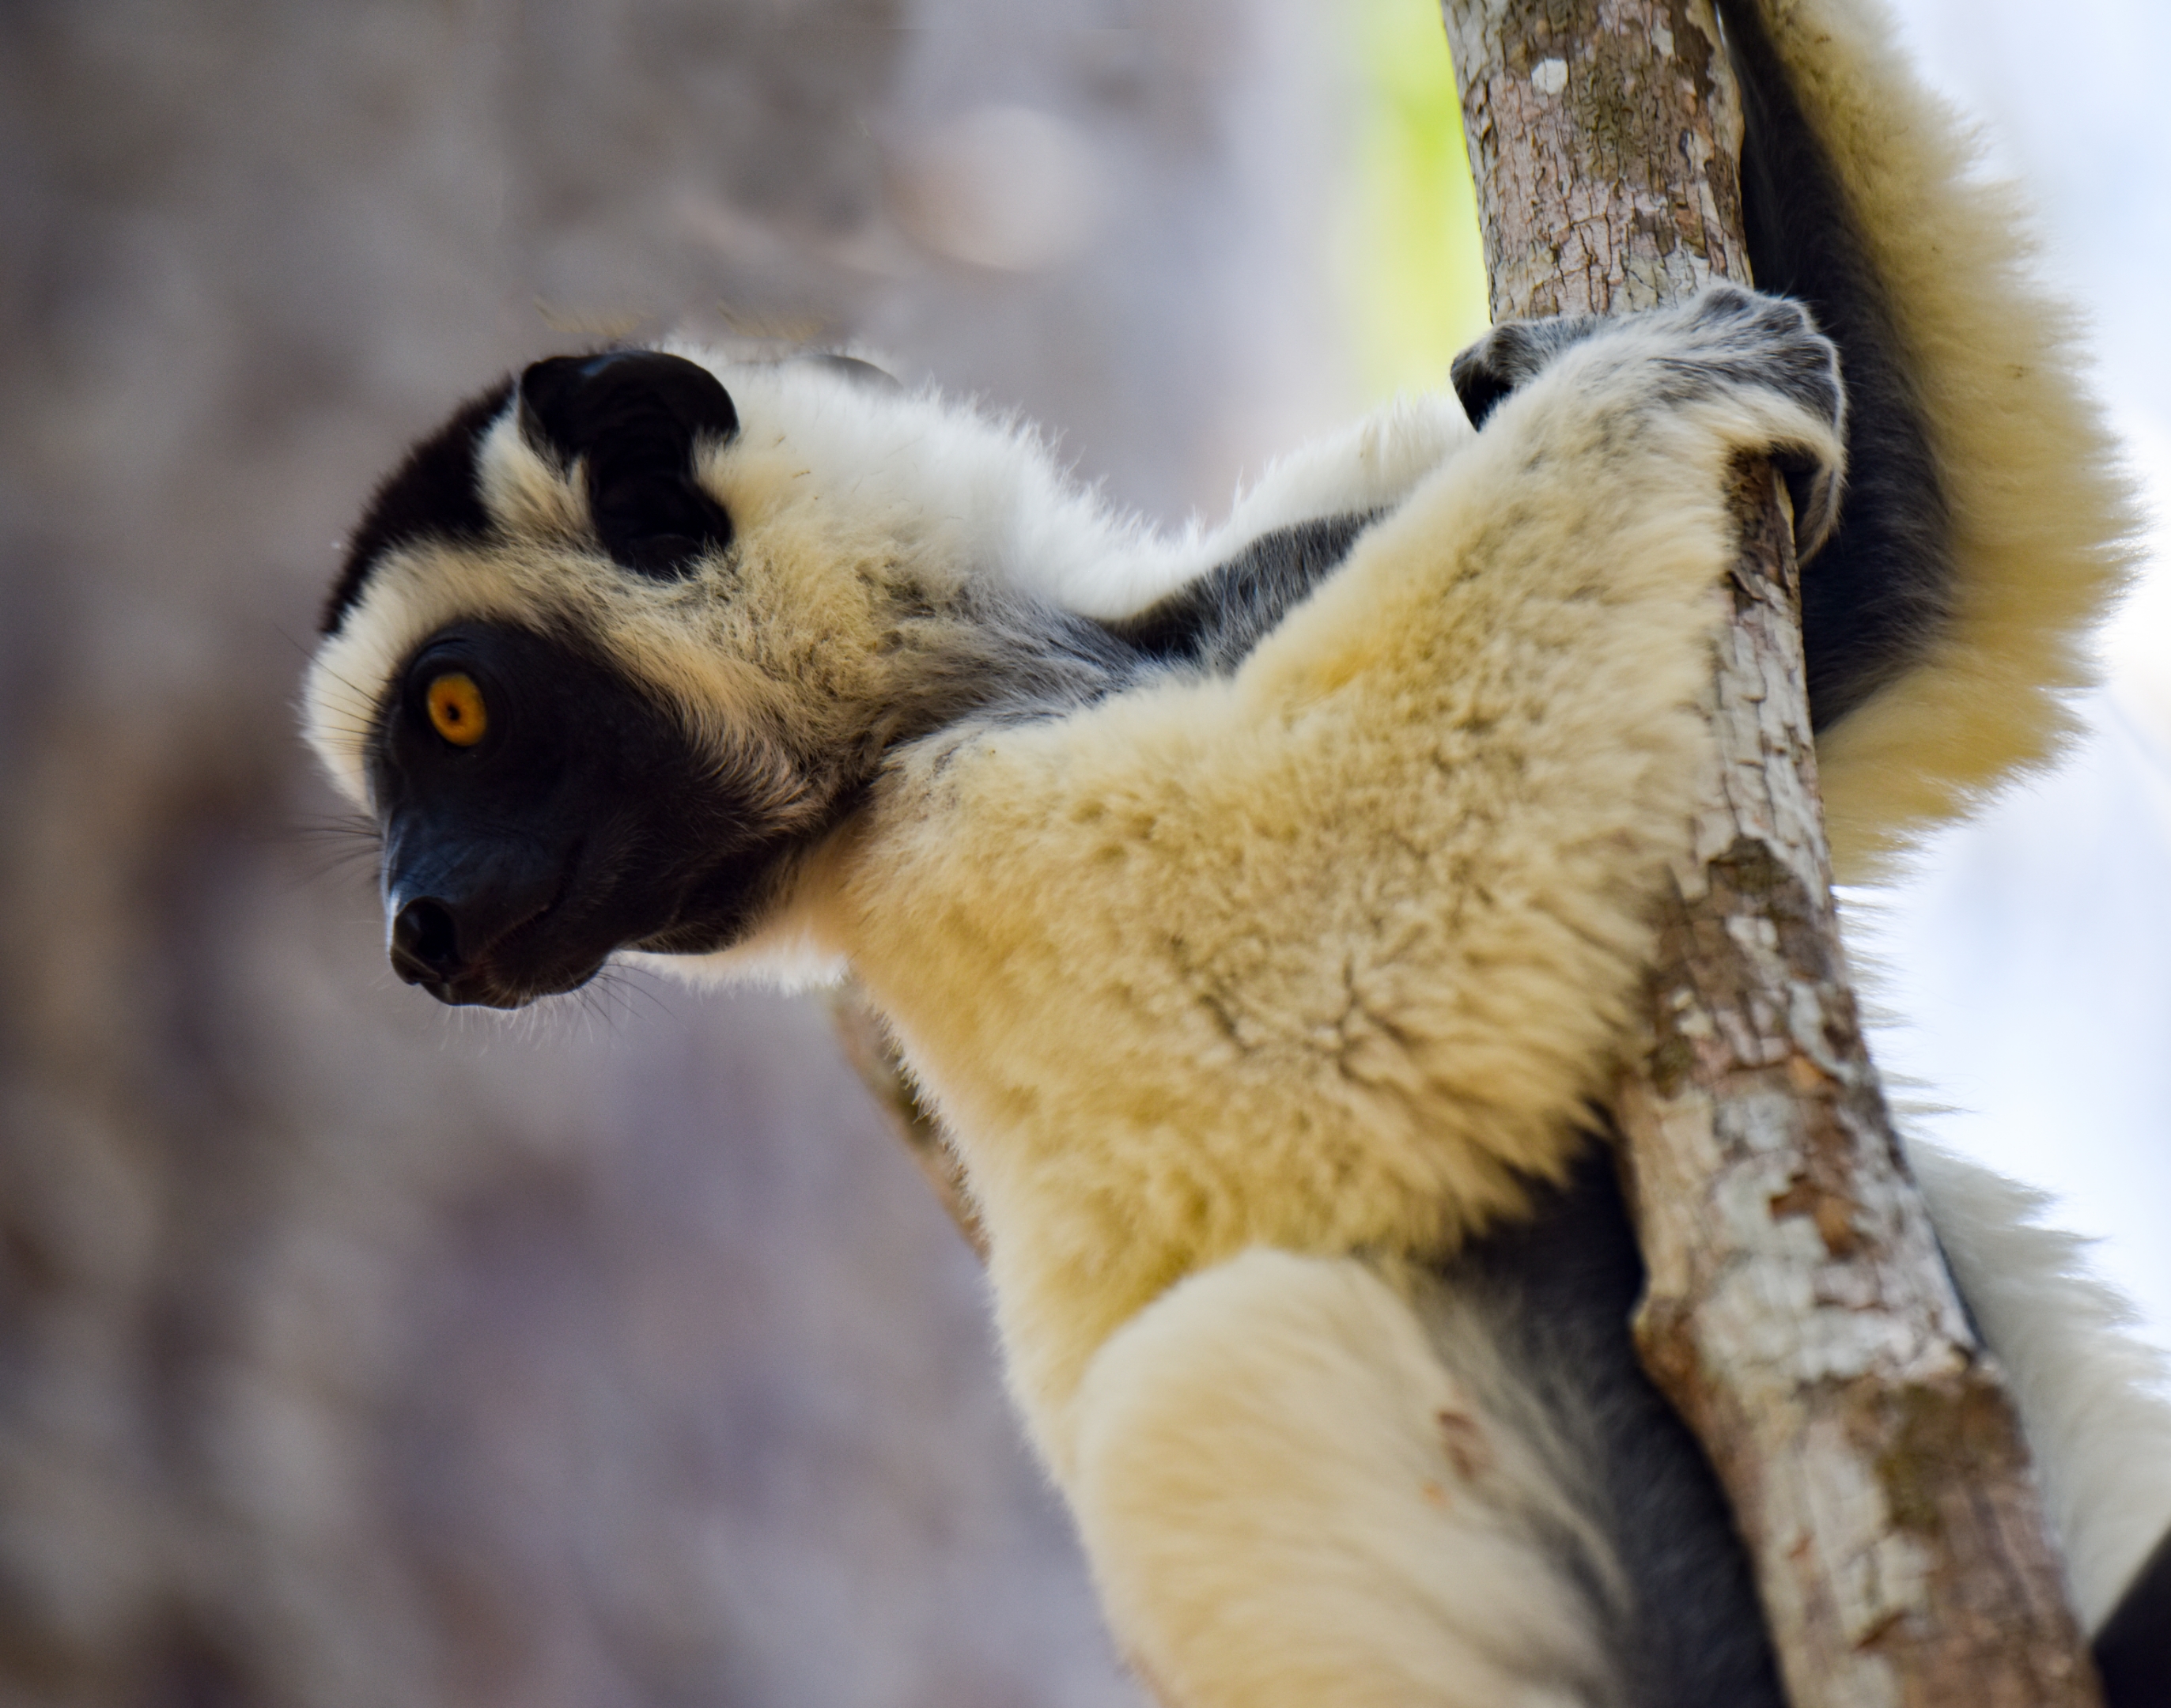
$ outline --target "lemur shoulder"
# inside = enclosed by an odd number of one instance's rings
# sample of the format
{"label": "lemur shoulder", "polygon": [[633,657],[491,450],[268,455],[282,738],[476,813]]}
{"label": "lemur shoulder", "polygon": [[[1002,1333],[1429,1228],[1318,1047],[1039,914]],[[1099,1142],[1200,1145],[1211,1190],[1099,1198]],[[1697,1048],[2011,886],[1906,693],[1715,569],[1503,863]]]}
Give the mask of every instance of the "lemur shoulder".
{"label": "lemur shoulder", "polygon": [[[2029,282],[2012,221],[1864,0],[1734,0],[1723,8],[1745,88],[1753,292],[1717,287],[1681,308],[1616,321],[1503,325],[1456,364],[1457,396],[1407,399],[1275,466],[1217,530],[1162,538],[1077,488],[1026,431],[835,360],[748,363],[691,347],[555,357],[478,396],[392,474],[351,541],[307,690],[310,737],[339,783],[378,817],[394,967],[444,1001],[512,1007],[576,987],[620,953],[717,977],[857,976],[954,1141],[984,1228],[1008,1375],[1030,1433],[1070,1504],[1118,1642],[1171,1705],[1779,1703],[1754,1588],[1708,1466],[1637,1368],[1626,1329],[1641,1270],[1593,1122],[1650,946],[1653,884],[1679,840],[1729,531],[1722,491],[1736,458],[1772,455],[1794,474],[1810,688],[1836,863],[1855,877],[2059,744],[2085,627],[2120,579],[2132,521],[2111,448],[2077,385],[2067,323]],[[2011,1373],[2070,1575],[2118,1708],[2160,1700],[2171,1657],[2171,1426],[2155,1364],[2018,1188],[1922,1144],[1911,1155],[1972,1314]]]}

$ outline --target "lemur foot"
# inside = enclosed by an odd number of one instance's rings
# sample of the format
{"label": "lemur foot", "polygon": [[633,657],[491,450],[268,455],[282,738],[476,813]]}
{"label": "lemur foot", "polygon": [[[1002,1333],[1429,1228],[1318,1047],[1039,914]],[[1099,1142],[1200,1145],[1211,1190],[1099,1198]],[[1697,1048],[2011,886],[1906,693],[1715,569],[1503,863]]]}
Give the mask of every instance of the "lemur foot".
{"label": "lemur foot", "polygon": [[1645,394],[1656,403],[1694,404],[1737,387],[1776,394],[1808,420],[1799,438],[1782,432],[1766,448],[1788,484],[1793,506],[1798,555],[1807,560],[1836,527],[1844,468],[1835,450],[1844,442],[1846,405],[1836,351],[1799,303],[1718,282],[1681,305],[1618,319],[1584,316],[1503,323],[1455,358],[1450,380],[1472,424],[1481,427],[1500,402],[1575,345],[1601,336],[1634,341],[1622,349],[1650,361],[1660,376]]}

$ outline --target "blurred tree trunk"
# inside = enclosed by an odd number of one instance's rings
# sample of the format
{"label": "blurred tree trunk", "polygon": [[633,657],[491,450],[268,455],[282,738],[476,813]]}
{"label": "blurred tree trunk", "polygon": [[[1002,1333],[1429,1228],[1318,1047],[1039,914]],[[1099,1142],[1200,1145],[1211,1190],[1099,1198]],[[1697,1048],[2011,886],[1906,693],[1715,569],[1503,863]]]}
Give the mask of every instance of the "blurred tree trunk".
{"label": "blurred tree trunk", "polygon": [[[2038,1507],[2015,1414],[1970,1331],[1899,1152],[1846,982],[1816,792],[1791,539],[1782,491],[1768,467],[1746,468],[1734,497],[1743,543],[1708,704],[1713,740],[1692,843],[1662,902],[1660,954],[1650,977],[1648,1052],[1624,1079],[1616,1107],[1649,1281],[1636,1329],[1646,1363],[1710,1452],[1748,1540],[1790,1696],[1799,1708],[1857,1708],[1869,1702],[1979,1708],[2089,1703],[2099,1699]],[[1739,218],[1738,99],[1707,0],[1573,0],[1566,5],[1445,1],[1498,316],[1628,311],[1679,300],[1713,276],[1750,282]]]}
{"label": "blurred tree trunk", "polygon": [[[0,1708],[691,1708],[691,1704],[1112,1707],[1136,1700],[1107,1649],[1066,1527],[1020,1443],[992,1364],[979,1277],[840,1067],[818,1005],[696,997],[635,977],[509,1026],[448,1014],[389,978],[367,844],[298,839],[292,824],[338,813],[293,737],[292,699],[337,549],[373,479],[466,393],[539,355],[633,330],[877,340],[901,367],[1066,423],[1069,447],[1124,500],[1171,516],[1218,501],[1257,451],[1245,423],[1320,383],[1305,340],[1261,338],[1300,298],[1305,258],[1275,234],[1327,193],[1304,159],[1301,116],[1319,104],[1296,0],[1115,30],[1021,24],[1008,0],[359,0],[345,6],[75,0],[0,12]],[[1074,254],[1006,272],[955,261],[909,226],[892,192],[924,137],[989,103],[1037,104],[1105,183],[1108,215]]]}

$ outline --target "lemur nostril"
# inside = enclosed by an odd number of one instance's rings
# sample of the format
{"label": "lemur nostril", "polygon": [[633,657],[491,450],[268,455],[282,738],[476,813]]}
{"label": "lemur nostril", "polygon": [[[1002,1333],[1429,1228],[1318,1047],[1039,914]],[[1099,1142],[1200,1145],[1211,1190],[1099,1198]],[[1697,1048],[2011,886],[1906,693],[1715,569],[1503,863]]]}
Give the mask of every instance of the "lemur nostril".
{"label": "lemur nostril", "polygon": [[410,984],[443,979],[460,971],[458,925],[451,910],[439,902],[425,897],[403,905],[394,920],[390,955],[396,972]]}

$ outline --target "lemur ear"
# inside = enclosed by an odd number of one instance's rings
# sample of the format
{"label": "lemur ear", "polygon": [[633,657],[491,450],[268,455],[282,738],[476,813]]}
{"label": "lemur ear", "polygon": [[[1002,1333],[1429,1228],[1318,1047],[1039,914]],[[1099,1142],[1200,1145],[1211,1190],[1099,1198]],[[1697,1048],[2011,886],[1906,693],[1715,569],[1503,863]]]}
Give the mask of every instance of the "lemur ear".
{"label": "lemur ear", "polygon": [[703,554],[728,544],[733,533],[728,514],[695,482],[694,458],[699,441],[730,439],[737,431],[737,410],[723,386],[705,367],[683,358],[654,351],[549,358],[528,367],[520,379],[520,422],[524,436],[567,468],[582,467],[595,528],[602,545],[620,566],[658,581],[690,575]]}

